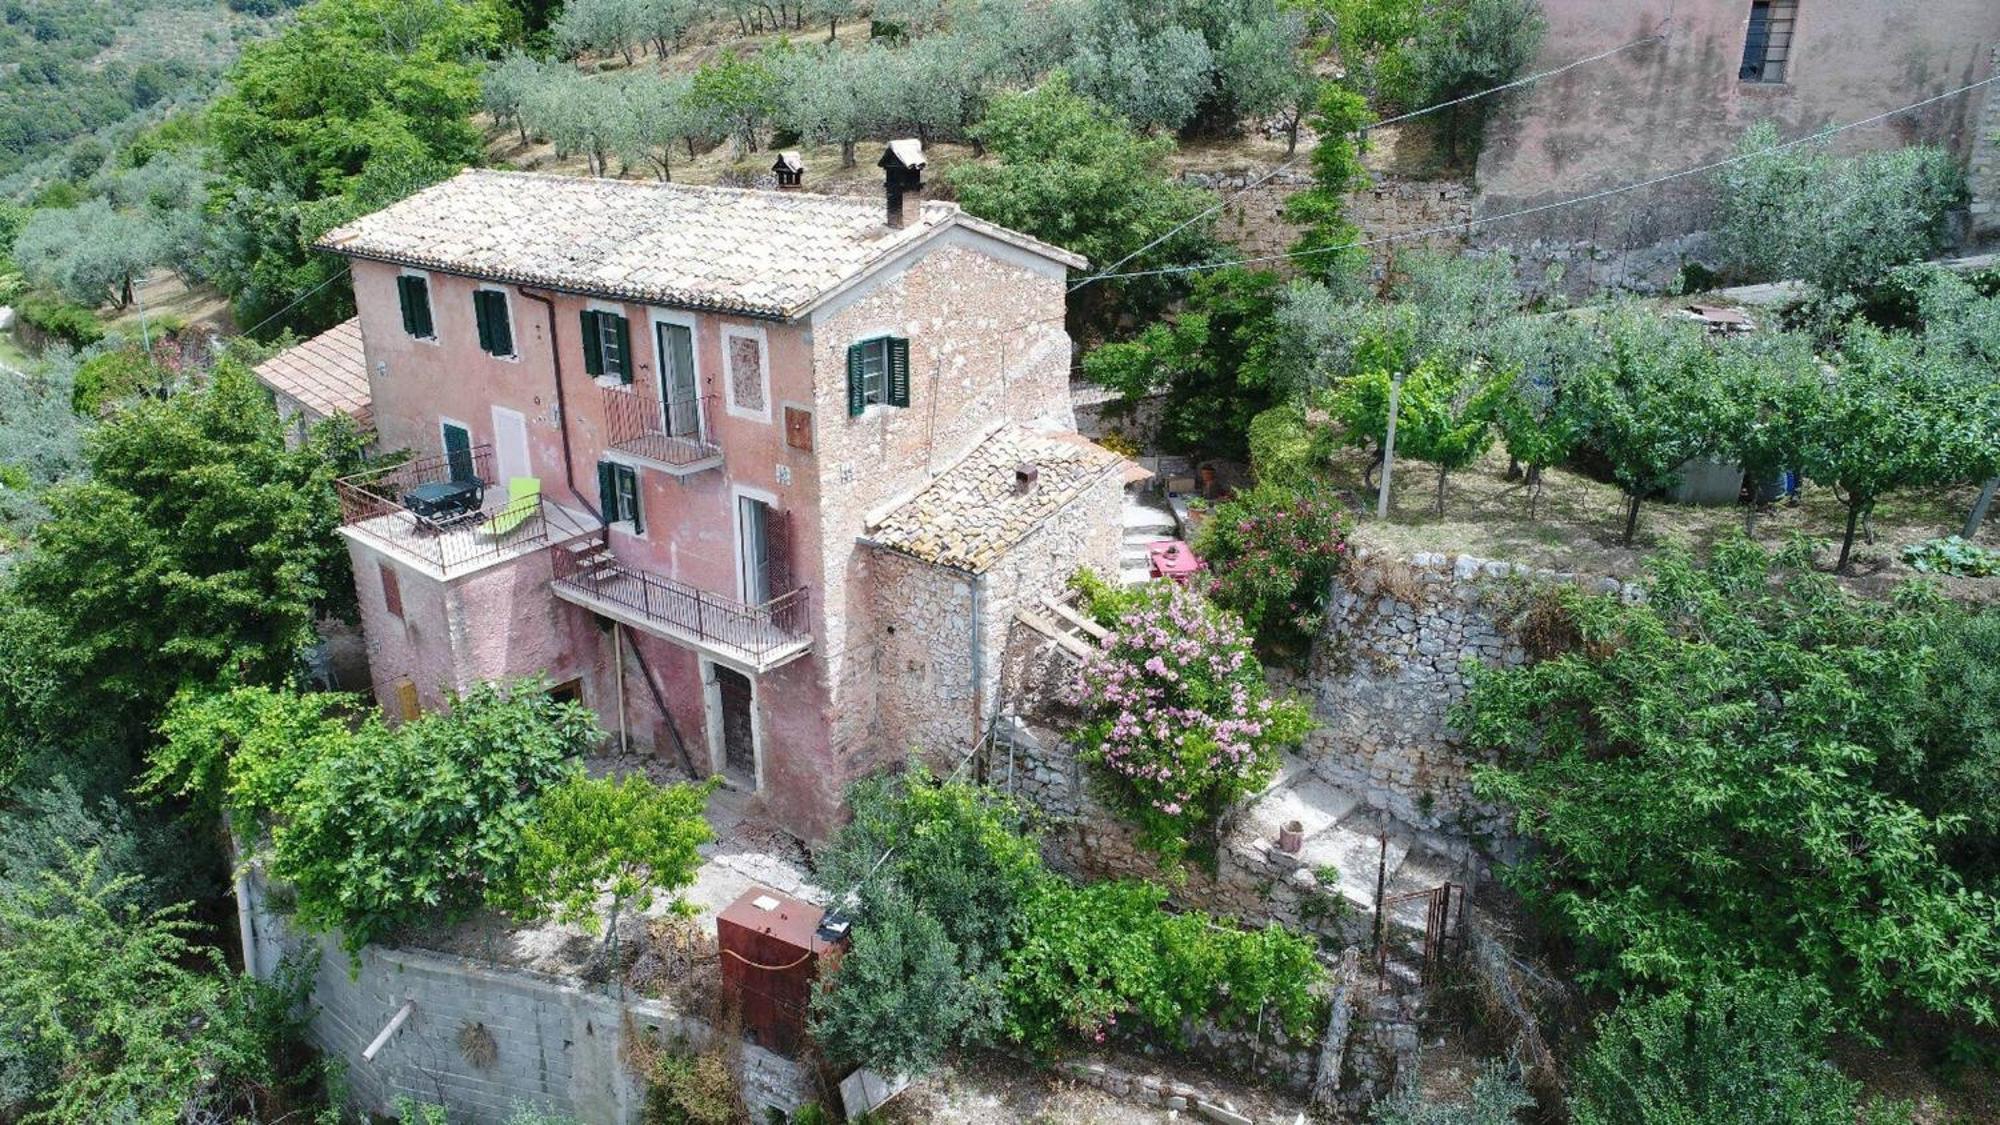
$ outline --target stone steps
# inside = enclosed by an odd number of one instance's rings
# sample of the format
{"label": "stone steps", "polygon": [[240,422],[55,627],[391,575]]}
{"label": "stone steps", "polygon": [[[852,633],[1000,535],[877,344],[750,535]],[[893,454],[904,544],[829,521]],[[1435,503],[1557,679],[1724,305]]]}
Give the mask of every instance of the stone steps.
{"label": "stone steps", "polygon": [[1121,516],[1123,533],[1120,552],[1119,582],[1126,588],[1141,585],[1150,580],[1150,549],[1153,544],[1178,538],[1180,533],[1178,521],[1174,513],[1157,501],[1138,493],[1127,491]]}

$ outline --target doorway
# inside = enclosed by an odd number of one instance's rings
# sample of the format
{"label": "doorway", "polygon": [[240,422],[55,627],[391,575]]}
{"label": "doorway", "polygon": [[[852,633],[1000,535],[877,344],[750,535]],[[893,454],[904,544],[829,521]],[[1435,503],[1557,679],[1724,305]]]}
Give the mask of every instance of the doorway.
{"label": "doorway", "polygon": [[456,482],[467,482],[477,480],[477,476],[469,428],[455,422],[443,421],[440,425],[443,446],[450,479]]}
{"label": "doorway", "polygon": [[495,442],[495,467],[497,483],[504,483],[515,478],[531,477],[525,416],[517,410],[495,405],[491,409]]}
{"label": "doorway", "polygon": [[721,665],[712,665],[715,714],[713,730],[720,743],[721,770],[731,782],[751,790],[757,788],[757,758],[754,685],[747,675]]}
{"label": "doorway", "polygon": [[761,606],[770,601],[772,596],[771,507],[765,500],[746,495],[738,495],[740,581],[743,603],[749,606]]}
{"label": "doorway", "polygon": [[656,324],[657,350],[660,360],[660,389],[665,430],[669,436],[692,438],[701,436],[701,422],[691,327],[662,320]]}

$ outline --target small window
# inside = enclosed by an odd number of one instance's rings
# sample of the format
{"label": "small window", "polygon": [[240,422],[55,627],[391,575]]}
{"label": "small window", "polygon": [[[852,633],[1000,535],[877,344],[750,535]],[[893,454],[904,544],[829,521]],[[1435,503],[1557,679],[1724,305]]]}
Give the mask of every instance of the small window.
{"label": "small window", "polygon": [[399,582],[398,572],[386,563],[378,563],[380,579],[385,607],[388,613],[400,619],[404,614]]}
{"label": "small window", "polygon": [[849,406],[851,415],[859,415],[870,405],[909,406],[908,339],[893,337],[877,337],[851,345],[848,351]]}
{"label": "small window", "polygon": [[622,315],[598,310],[586,310],[581,313],[582,342],[586,373],[592,376],[611,376],[626,384],[633,382],[629,320]]}
{"label": "small window", "polygon": [[473,294],[479,341],[482,350],[494,356],[511,357],[515,355],[506,295],[502,291],[482,289]]}
{"label": "small window", "polygon": [[569,680],[551,687],[547,694],[552,701],[560,703],[572,703],[579,704],[583,702],[580,678]]}
{"label": "small window", "polygon": [[1788,80],[1788,65],[1797,12],[1797,0],[1753,0],[1747,26],[1739,79],[1748,82],[1782,84]]}
{"label": "small window", "polygon": [[419,276],[404,275],[396,278],[403,325],[406,332],[412,337],[428,339],[436,338],[430,304],[427,279]]}
{"label": "small window", "polygon": [[634,534],[642,534],[644,530],[638,474],[632,467],[614,462],[605,461],[598,465],[600,501],[603,517],[607,523],[629,522]]}

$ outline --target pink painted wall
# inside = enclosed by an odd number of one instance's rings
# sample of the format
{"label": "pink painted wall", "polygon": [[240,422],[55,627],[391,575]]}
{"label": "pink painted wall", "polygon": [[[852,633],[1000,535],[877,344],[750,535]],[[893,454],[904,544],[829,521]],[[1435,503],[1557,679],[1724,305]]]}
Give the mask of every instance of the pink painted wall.
{"label": "pink painted wall", "polygon": [[[608,440],[602,390],[584,371],[579,314],[588,307],[619,311],[632,324],[636,393],[657,403],[656,316],[693,320],[698,378],[713,407],[706,417],[724,453],[724,466],[684,478],[642,467],[644,533],[611,532],[612,548],[628,563],[728,597],[740,598],[735,532],[737,495],[747,489],[789,514],[793,580],[809,587],[814,651],[754,680],[764,802],[771,814],[807,839],[820,838],[838,822],[844,785],[884,761],[875,724],[874,595],[860,537],[867,512],[914,490],[1005,419],[1069,424],[1069,343],[1061,328],[1065,273],[1059,265],[980,236],[954,233],[794,323],[776,323],[550,294],[563,382],[559,412],[548,308],[506,286],[517,358],[492,358],[478,348],[470,278],[428,273],[436,342],[413,339],[402,328],[393,266],[356,260],[353,271],[381,445],[437,454],[441,418],[464,424],[478,444],[495,443],[493,406],[515,409],[526,418],[531,466],[547,497],[572,508],[597,507],[596,465]],[[395,680],[455,682],[544,672],[557,682],[577,675],[609,732],[618,722],[611,638],[584,613],[550,595],[544,554],[427,591],[419,575],[404,576],[405,621],[387,616],[364,548],[356,548],[357,575],[380,698],[393,711]],[[699,769],[713,759],[701,663],[688,649],[628,629]],[[846,347],[883,332],[911,339],[912,405],[847,416],[845,395]],[[765,418],[730,410],[724,337],[732,329],[760,334],[768,368]],[[633,745],[674,757],[659,708],[628,657],[624,713]],[[814,451],[793,450],[784,438],[786,405],[812,412]],[[560,419],[566,415],[574,478],[564,480]],[[942,696],[908,701],[918,709],[947,706]],[[938,637],[938,646],[962,646],[970,636]]]}
{"label": "pink painted wall", "polygon": [[[1672,12],[1668,40],[1582,66],[1506,97],[1489,127],[1477,170],[1480,215],[1494,215],[1686,168],[1728,155],[1750,124],[1772,118],[1786,139],[1909,104],[1991,75],[1993,48],[2000,43],[2000,4],[1989,0],[1938,0],[1922,3],[1869,0],[1802,0],[1785,84],[1738,81],[1750,0],[1645,0],[1617,5],[1594,0],[1541,0],[1550,27],[1534,70],[1554,68],[1648,35]],[[1714,187],[1707,176],[1692,176],[1669,185],[1488,227],[1482,238],[1520,244],[1537,237],[1635,246],[1705,227]],[[1846,132],[1837,141],[1842,150],[1893,148],[1921,142],[1945,145],[1964,158],[1979,136],[1975,124],[1989,87],[1883,123]]]}

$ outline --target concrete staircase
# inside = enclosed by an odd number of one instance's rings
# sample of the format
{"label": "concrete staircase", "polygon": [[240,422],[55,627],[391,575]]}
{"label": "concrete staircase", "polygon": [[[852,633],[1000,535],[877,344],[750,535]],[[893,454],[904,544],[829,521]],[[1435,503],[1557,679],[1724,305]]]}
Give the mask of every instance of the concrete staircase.
{"label": "concrete staircase", "polygon": [[1179,538],[1179,521],[1163,500],[1142,492],[1127,490],[1123,511],[1123,532],[1119,575],[1121,584],[1129,587],[1143,584],[1150,579],[1149,550],[1153,544]]}

